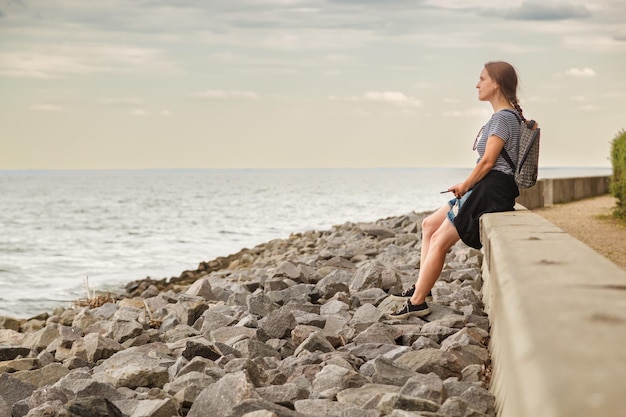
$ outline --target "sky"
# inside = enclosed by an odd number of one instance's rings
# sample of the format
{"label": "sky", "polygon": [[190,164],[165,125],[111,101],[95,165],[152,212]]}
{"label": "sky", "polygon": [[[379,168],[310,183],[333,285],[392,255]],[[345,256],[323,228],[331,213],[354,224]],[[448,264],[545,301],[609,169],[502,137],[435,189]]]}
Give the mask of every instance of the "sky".
{"label": "sky", "polygon": [[414,167],[472,167],[477,158],[471,148],[476,134],[493,112],[489,103],[478,101],[475,85],[486,61],[505,60],[516,67],[520,80],[518,97],[526,117],[537,120],[541,128],[541,167],[610,167],[610,142],[626,125],[626,2],[620,0],[553,1],[443,0],[0,0],[0,169],[345,168]]}

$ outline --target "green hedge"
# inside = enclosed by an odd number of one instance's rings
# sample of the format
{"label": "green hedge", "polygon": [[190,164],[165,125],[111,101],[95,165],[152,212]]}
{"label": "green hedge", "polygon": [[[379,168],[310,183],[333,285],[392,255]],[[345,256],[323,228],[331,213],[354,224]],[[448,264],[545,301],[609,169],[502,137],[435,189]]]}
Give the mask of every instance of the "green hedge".
{"label": "green hedge", "polygon": [[612,141],[611,152],[611,159],[613,171],[611,182],[611,192],[613,196],[617,198],[617,205],[615,208],[614,213],[618,218],[626,219],[626,130],[620,131]]}

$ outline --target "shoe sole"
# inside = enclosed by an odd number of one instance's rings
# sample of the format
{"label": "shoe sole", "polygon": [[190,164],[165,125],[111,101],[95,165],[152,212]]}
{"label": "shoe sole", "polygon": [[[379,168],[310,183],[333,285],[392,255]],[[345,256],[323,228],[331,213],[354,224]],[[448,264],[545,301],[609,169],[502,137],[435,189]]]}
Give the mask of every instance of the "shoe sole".
{"label": "shoe sole", "polygon": [[388,314],[386,318],[393,319],[404,319],[410,317],[422,317],[427,315],[431,313],[431,312],[430,308],[425,308],[427,309],[416,311],[414,311],[399,315]]}

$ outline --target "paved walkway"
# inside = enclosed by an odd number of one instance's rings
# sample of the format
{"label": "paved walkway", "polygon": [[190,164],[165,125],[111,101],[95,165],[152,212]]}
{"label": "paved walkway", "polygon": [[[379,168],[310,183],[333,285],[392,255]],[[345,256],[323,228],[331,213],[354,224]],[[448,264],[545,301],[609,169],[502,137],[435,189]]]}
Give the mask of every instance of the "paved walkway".
{"label": "paved walkway", "polygon": [[610,195],[590,198],[564,204],[560,204],[532,210],[533,212],[542,216],[563,230],[586,244],[621,267],[626,270],[626,222],[621,222],[609,216],[615,204],[615,198]]}

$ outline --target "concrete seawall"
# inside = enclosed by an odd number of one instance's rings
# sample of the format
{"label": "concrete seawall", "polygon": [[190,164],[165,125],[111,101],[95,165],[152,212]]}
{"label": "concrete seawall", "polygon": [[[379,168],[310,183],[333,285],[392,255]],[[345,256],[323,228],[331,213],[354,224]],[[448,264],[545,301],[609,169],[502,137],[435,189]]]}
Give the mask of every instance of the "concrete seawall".
{"label": "concrete seawall", "polygon": [[524,189],[520,190],[520,195],[517,200],[518,203],[529,209],[533,209],[547,205],[559,204],[609,193],[610,176],[596,176],[592,177],[565,178],[553,179],[540,179],[535,186],[529,189]]}
{"label": "concrete seawall", "polygon": [[[494,369],[492,389],[498,399],[499,417],[578,417],[609,417],[626,416],[626,280],[626,272],[582,243],[543,218],[518,205],[516,212],[487,214],[482,217],[481,226],[484,256],[483,269],[485,305],[492,325],[491,346]],[[579,178],[551,181],[553,187],[558,184],[558,198],[577,199],[601,194],[595,184],[603,184],[603,180],[593,180],[582,186]],[[566,196],[559,190],[570,190]]]}

